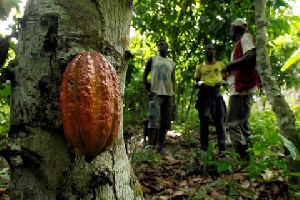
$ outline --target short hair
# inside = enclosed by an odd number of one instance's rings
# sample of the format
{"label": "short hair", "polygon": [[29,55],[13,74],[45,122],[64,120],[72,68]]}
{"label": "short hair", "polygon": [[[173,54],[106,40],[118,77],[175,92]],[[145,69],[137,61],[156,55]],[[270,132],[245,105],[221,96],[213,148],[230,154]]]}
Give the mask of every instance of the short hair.
{"label": "short hair", "polygon": [[215,47],[215,45],[213,43],[209,43],[205,45],[205,49],[207,46],[211,46]]}
{"label": "short hair", "polygon": [[157,43],[164,42],[168,45],[166,40],[162,39],[161,39],[157,41],[156,44],[157,45],[159,44]]}
{"label": "short hair", "polygon": [[215,45],[213,43],[210,43],[206,44],[204,49],[206,52],[207,47],[210,46],[214,47],[215,49]]}

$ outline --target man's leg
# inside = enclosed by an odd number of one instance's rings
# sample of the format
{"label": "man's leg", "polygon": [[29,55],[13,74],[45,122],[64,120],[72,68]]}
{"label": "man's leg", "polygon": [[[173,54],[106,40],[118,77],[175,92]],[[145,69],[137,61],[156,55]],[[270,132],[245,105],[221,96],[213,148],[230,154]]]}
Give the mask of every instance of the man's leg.
{"label": "man's leg", "polygon": [[211,109],[213,110],[212,115],[214,119],[215,123],[216,130],[218,139],[218,143],[219,153],[225,151],[225,138],[224,121],[224,113],[226,109],[225,107],[224,109],[224,105],[222,96],[220,96],[216,98],[215,108]]}
{"label": "man's leg", "polygon": [[149,145],[155,146],[157,142],[158,131],[157,124],[157,95],[154,95],[150,102],[149,106],[148,121],[148,131]]}
{"label": "man's leg", "polygon": [[251,135],[250,126],[250,122],[249,122],[251,107],[253,99],[253,95],[251,94],[252,95],[247,95],[243,96],[243,103],[245,107],[244,112],[245,110],[245,118],[244,122],[241,127],[242,132],[246,141],[246,145],[244,147],[240,147],[246,149],[245,151],[241,151],[244,153],[241,156],[242,159],[245,160],[249,160],[250,158],[250,152],[247,151],[248,148],[252,147],[252,142],[250,137]]}
{"label": "man's leg", "polygon": [[147,144],[147,138],[148,136],[148,141],[150,144],[150,139],[148,125],[148,119],[144,119],[143,121],[144,129],[143,140],[144,138],[144,146],[148,145]]}
{"label": "man's leg", "polygon": [[149,129],[149,144],[153,146],[156,146],[157,142],[158,133],[158,129],[150,128]]}
{"label": "man's leg", "polygon": [[202,115],[199,111],[200,125],[200,138],[201,150],[206,151],[207,151],[208,146],[209,134],[209,118],[210,117]]}
{"label": "man's leg", "polygon": [[166,135],[167,131],[171,129],[171,114],[172,102],[172,98],[169,96],[160,96],[160,127],[158,135],[157,140],[156,150],[160,153],[161,153],[165,154],[164,149],[163,151],[164,147],[166,138]]}
{"label": "man's leg", "polygon": [[168,131],[161,129],[159,129],[159,131],[157,139],[157,143],[155,148],[157,152],[164,154],[165,154],[164,147],[166,136],[166,132]]}
{"label": "man's leg", "polygon": [[207,151],[208,146],[209,134],[209,115],[206,115],[206,104],[207,96],[198,96],[199,105],[198,110],[198,115],[200,122],[200,140],[201,150],[206,151]]}
{"label": "man's leg", "polygon": [[250,134],[249,127],[248,127],[250,112],[251,104],[251,100],[252,96],[250,95],[233,95],[235,96],[230,96],[229,101],[229,110],[227,118],[227,131],[230,135],[230,138],[233,144],[235,151],[240,155],[241,159],[247,160],[249,157],[248,152],[246,152],[249,146]]}

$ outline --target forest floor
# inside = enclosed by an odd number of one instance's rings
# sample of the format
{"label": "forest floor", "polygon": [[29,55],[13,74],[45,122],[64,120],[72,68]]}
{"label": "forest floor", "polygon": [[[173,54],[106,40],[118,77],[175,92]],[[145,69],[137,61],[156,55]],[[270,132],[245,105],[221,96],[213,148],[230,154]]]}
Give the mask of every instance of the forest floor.
{"label": "forest floor", "polygon": [[[130,145],[126,145],[129,150],[129,157],[136,175],[141,184],[144,194],[145,200],[191,200],[232,199],[245,200],[243,199],[276,200],[281,200],[290,199],[287,194],[288,188],[286,183],[275,168],[272,171],[266,170],[253,173],[253,169],[257,163],[253,162],[243,167],[243,162],[239,161],[233,153],[226,155],[226,159],[218,160],[216,148],[212,144],[210,156],[205,158],[206,161],[200,160],[200,150],[199,133],[196,131],[191,131],[187,134],[181,131],[168,131],[165,147],[167,155],[163,156],[154,152],[150,146],[145,145],[142,127],[131,127],[125,130],[124,138],[130,139]],[[210,137],[210,141],[216,141],[216,137],[213,133]],[[228,149],[232,148],[228,144]]]}
{"label": "forest floor", "polygon": [[[146,200],[212,200],[217,199],[232,200],[230,199],[247,200],[286,200],[290,199],[287,194],[288,190],[288,186],[280,174],[280,171],[275,168],[271,170],[259,170],[259,163],[255,162],[247,163],[249,167],[242,167],[244,163],[238,160],[233,154],[229,152],[224,161],[217,158],[217,152],[214,144],[210,146],[205,161],[200,159],[200,150],[199,133],[196,131],[191,131],[187,133],[180,131],[169,131],[167,135],[165,147],[166,155],[162,155],[155,153],[151,147],[146,145],[144,141],[143,126],[138,126],[124,127],[124,136],[127,152],[136,176],[139,180]],[[2,160],[1,164],[0,179],[0,200],[8,200],[10,199],[5,188],[9,181],[8,164]],[[216,136],[213,132],[210,136],[210,141],[216,143]],[[230,144],[227,149],[231,149]]]}

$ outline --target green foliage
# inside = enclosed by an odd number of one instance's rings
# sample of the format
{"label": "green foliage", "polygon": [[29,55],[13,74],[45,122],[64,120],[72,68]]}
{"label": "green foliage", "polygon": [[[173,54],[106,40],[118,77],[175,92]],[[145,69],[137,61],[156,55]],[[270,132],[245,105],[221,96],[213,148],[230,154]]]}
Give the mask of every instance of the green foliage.
{"label": "green foliage", "polygon": [[292,109],[294,113],[295,117],[296,121],[295,119],[296,125],[296,129],[299,134],[300,134],[300,105],[295,105],[297,106],[293,106]]}
{"label": "green foliage", "polygon": [[[272,68],[272,72],[274,76],[277,80],[280,86],[285,86],[288,88],[294,87],[299,88],[299,69],[300,71],[299,64],[299,60],[295,60],[291,64],[289,68],[283,71],[282,66],[289,60],[290,56],[292,61],[293,55],[299,47],[300,38],[298,33],[299,33],[300,18],[296,16],[286,16],[282,17],[281,21],[289,21],[289,30],[290,30],[288,34],[286,33],[282,35],[276,34],[270,34],[270,38],[269,43],[270,47],[269,48],[270,60]],[[278,27],[279,30],[284,30],[283,27]]]}
{"label": "green foliage", "polygon": [[[217,1],[206,0],[196,1],[192,0],[182,1],[177,0],[173,1],[167,0],[152,1],[144,0],[136,0],[133,18],[133,26],[145,40],[144,44],[156,41],[163,38],[168,41],[170,50],[169,55],[176,63],[175,75],[176,77],[176,85],[175,100],[178,110],[178,114],[177,123],[185,122],[193,86],[193,76],[196,65],[204,61],[204,49],[205,45],[211,42],[215,44],[216,50],[216,59],[228,64],[233,47],[228,35],[230,24],[236,17],[243,17],[248,21],[250,33],[255,34],[255,21],[253,1],[248,0],[242,1],[237,0],[231,1],[227,0]],[[267,15],[270,25],[268,30],[269,42],[269,52],[272,72],[277,81],[280,86],[293,87],[299,87],[300,82],[299,73],[299,61],[294,63],[290,68],[285,71],[280,70],[289,57],[298,49],[299,43],[299,25],[300,21],[298,16],[292,16],[290,10],[287,0],[268,0],[267,9]],[[139,48],[143,51],[147,46],[143,45]],[[134,65],[139,64],[134,61]],[[136,47],[135,44],[130,47]]]}
{"label": "green foliage", "polygon": [[0,161],[0,188],[8,188],[8,184],[10,179],[9,170],[9,168],[5,167],[4,164],[5,161],[1,158]]}
{"label": "green foliage", "polygon": [[[10,111],[9,104],[10,86],[9,84],[5,85],[1,85],[0,92],[0,137],[5,139],[8,132],[9,126],[9,119]],[[1,142],[2,144],[2,141]],[[2,148],[2,145],[1,146]]]}
{"label": "green foliage", "polygon": [[[270,181],[275,180],[279,177],[284,178],[288,175],[299,176],[299,172],[291,174],[287,169],[284,151],[284,146],[295,157],[298,153],[298,151],[291,142],[281,136],[276,122],[276,118],[273,112],[267,110],[260,113],[253,111],[250,117],[252,133],[253,147],[248,149],[250,156],[250,160],[246,161],[240,160],[237,154],[231,151],[226,151],[225,153],[229,159],[217,159],[212,156],[212,150],[216,144],[211,143],[207,153],[202,156],[203,164],[203,171],[205,172],[208,167],[216,166],[218,173],[231,173],[240,168],[244,168],[248,171],[249,175],[248,175],[251,180],[256,180],[260,181],[263,179],[266,181]],[[299,124],[300,114],[300,106],[295,106],[293,109],[295,114],[296,120]],[[235,188],[236,192],[241,190]],[[297,125],[297,129],[299,130],[299,125]],[[263,174],[267,174],[266,176],[262,176]],[[201,155],[197,155],[198,158]]]}
{"label": "green foliage", "polygon": [[280,144],[281,139],[279,135],[279,129],[276,123],[276,118],[273,112],[274,111],[268,111],[268,110],[261,113],[256,112],[252,111],[250,118],[251,129],[253,136],[252,134],[253,146],[253,152],[255,156],[262,156],[266,154],[274,155],[274,153],[276,153],[281,149],[275,148],[277,149],[270,149],[269,146],[273,146],[276,147],[280,146],[281,142]]}
{"label": "green foliage", "polygon": [[298,154],[298,151],[295,145],[290,141],[282,135],[280,135],[282,141],[284,146],[289,152],[294,160],[295,160]]}
{"label": "green foliage", "polygon": [[[4,85],[0,85],[0,151],[2,150],[5,145],[7,136],[8,135],[10,118],[9,119],[10,114],[9,99],[10,91],[10,87],[9,83]],[[0,160],[0,188],[4,188],[8,187],[8,183],[10,179],[9,173],[9,169],[4,167],[3,164],[4,162],[2,158]]]}
{"label": "green foliage", "polygon": [[[277,125],[277,121],[273,111],[267,110],[261,113],[255,112],[255,111],[251,113],[250,120],[252,132],[253,146],[253,152],[255,156],[266,158],[266,155],[269,159],[273,156],[283,156],[283,147],[289,150],[290,154],[295,158],[298,153],[298,151],[292,143],[283,136],[279,134],[279,128]],[[300,106],[294,106],[293,108],[296,120],[296,129],[299,130]]]}
{"label": "green foliage", "polygon": [[287,69],[294,63],[298,60],[300,59],[300,49],[297,49],[290,58],[289,58],[281,69],[281,71],[285,71]]}
{"label": "green foliage", "polygon": [[18,0],[6,0],[4,1],[0,1],[0,20],[5,20],[9,14],[12,8],[17,8],[15,9],[19,10],[19,6],[18,4],[22,1]]}
{"label": "green foliage", "polygon": [[[273,170],[277,168],[278,172],[278,176],[283,176],[283,177],[287,175],[287,169],[284,151],[284,147],[288,150],[293,157],[297,157],[298,151],[292,143],[288,140],[279,134],[279,129],[277,125],[277,121],[275,116],[273,112],[267,110],[260,113],[256,112],[252,112],[250,118],[251,127],[252,133],[253,146],[251,149],[256,159],[251,163],[253,167],[248,168],[248,170],[254,177],[255,173],[257,175],[266,170]],[[294,106],[294,111],[296,119],[299,122],[300,117],[299,106]],[[296,126],[299,131],[299,125],[296,125]]]}
{"label": "green foliage", "polygon": [[136,163],[146,161],[153,161],[157,164],[160,164],[161,160],[161,154],[157,153],[154,152],[154,147],[149,145],[145,147],[145,151],[141,152],[138,152],[134,154],[133,159],[133,163]]}
{"label": "green foliage", "polygon": [[[0,83],[0,152],[5,146],[6,140],[8,135],[10,120],[10,111],[9,98],[11,90],[10,83],[11,82],[6,82],[8,83]],[[13,18],[16,23],[17,19],[16,15],[19,15],[19,7],[18,3],[20,3],[20,0],[13,0],[11,1],[4,1],[0,2],[0,19],[4,20],[7,16],[12,8],[16,8],[17,12]],[[2,157],[0,160],[0,187],[3,188],[7,188],[10,179],[9,170],[8,166],[4,166],[5,161]],[[15,45],[15,41],[11,40],[9,40],[10,45],[8,55],[8,57],[4,66],[0,66],[0,76],[1,74],[3,69],[5,69],[8,65],[10,61],[12,61],[15,57],[15,51],[14,53]],[[16,33],[16,26],[12,26],[12,31]],[[3,33],[0,33],[1,37]]]}
{"label": "green foliage", "polygon": [[213,157],[212,158],[213,151],[215,147],[215,143],[211,142],[208,147],[208,148],[206,152],[200,151],[200,156],[198,157],[202,158],[203,162],[203,170],[204,174],[206,174],[208,166],[210,166],[209,160],[210,161],[211,161]]}
{"label": "green foliage", "polygon": [[187,143],[187,144],[192,145],[196,143],[197,141],[198,143],[198,141],[195,136],[196,135],[189,133],[191,132],[184,132],[182,135],[184,139]]}
{"label": "green foliage", "polygon": [[143,83],[142,77],[144,68],[148,59],[152,56],[157,54],[157,49],[155,43],[150,42],[151,40],[149,37],[141,36],[137,32],[137,35],[133,36],[131,39],[130,49],[134,57],[129,63],[126,75],[126,80],[124,108],[124,124],[125,126],[129,124],[133,125],[136,124],[142,124],[142,119],[147,118],[147,116],[149,101],[148,94]]}
{"label": "green foliage", "polygon": [[193,102],[192,101],[190,111],[188,117],[185,121],[184,126],[182,129],[183,130],[185,130],[185,132],[188,132],[192,130],[200,130],[200,121],[198,116],[198,112],[194,107],[195,103]]}

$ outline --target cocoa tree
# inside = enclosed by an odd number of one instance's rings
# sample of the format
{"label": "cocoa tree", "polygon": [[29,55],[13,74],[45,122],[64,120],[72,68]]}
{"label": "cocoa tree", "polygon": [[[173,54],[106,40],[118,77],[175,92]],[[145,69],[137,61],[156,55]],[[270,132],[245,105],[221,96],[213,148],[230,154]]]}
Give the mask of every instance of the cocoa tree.
{"label": "cocoa tree", "polygon": [[[254,0],[255,8],[256,42],[258,70],[260,74],[264,89],[266,92],[267,97],[271,104],[274,112],[277,118],[278,124],[281,134],[287,139],[293,143],[298,150],[300,150],[300,138],[299,134],[296,129],[295,124],[295,117],[293,113],[282,94],[280,89],[271,71],[271,67],[267,49],[268,37],[267,31],[268,27],[268,22],[265,11],[266,9],[266,0]],[[300,155],[295,155],[294,158],[290,155],[287,158],[287,165],[290,172],[300,172]],[[296,176],[290,176],[289,181],[290,185],[300,185],[300,178]]]}
{"label": "cocoa tree", "polygon": [[15,62],[10,66],[11,92],[11,120],[8,145],[1,153],[9,163],[11,171],[10,192],[11,199],[41,199],[45,200],[62,199],[143,199],[139,183],[134,174],[126,154],[122,131],[122,119],[117,140],[110,150],[103,153],[94,159],[91,163],[87,163],[82,155],[67,142],[63,132],[60,116],[59,98],[62,75],[69,61],[76,55],[86,51],[91,52],[99,52],[106,57],[117,70],[122,96],[124,92],[125,78],[128,60],[126,50],[129,44],[129,31],[133,6],[133,0],[89,0],[85,1],[79,0],[68,1],[62,0],[46,0],[40,1],[28,0],[23,18],[19,22],[19,34]]}

